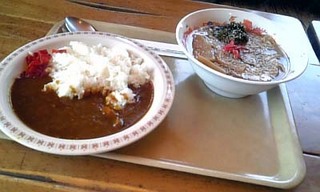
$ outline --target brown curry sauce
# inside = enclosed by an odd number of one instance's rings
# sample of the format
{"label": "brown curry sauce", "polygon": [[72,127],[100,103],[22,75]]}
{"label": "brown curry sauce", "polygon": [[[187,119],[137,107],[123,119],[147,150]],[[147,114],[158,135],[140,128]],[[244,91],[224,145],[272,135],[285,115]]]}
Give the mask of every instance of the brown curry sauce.
{"label": "brown curry sauce", "polygon": [[80,99],[59,98],[54,92],[42,92],[43,85],[51,80],[49,77],[43,77],[41,78],[17,78],[14,83],[11,90],[11,99],[14,111],[21,120],[29,127],[36,131],[49,136],[67,139],[87,139],[100,137],[112,134],[128,128],[143,117],[148,110],[153,100],[154,89],[152,82],[145,83],[138,88],[130,87],[136,95],[136,103],[127,104],[122,110],[117,111],[119,117],[123,123],[121,126],[114,126],[114,118],[103,113],[105,105],[104,97],[101,95],[90,95]]}

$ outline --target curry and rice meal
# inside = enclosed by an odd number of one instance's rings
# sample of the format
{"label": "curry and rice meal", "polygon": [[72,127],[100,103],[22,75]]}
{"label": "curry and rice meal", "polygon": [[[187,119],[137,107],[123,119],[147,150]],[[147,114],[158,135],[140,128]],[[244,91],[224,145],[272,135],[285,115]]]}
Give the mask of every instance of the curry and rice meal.
{"label": "curry and rice meal", "polygon": [[81,42],[72,41],[69,45],[56,50],[41,50],[29,54],[26,58],[26,68],[20,76],[16,78],[11,90],[11,97],[13,108],[18,117],[27,125],[31,128],[41,133],[51,136],[69,139],[84,139],[100,137],[115,133],[127,128],[142,118],[149,108],[153,99],[154,89],[151,79],[152,73],[152,69],[144,60],[136,54],[120,46],[106,47],[101,45],[89,46]]}
{"label": "curry and rice meal", "polygon": [[193,50],[193,54],[199,61],[215,70],[228,75],[248,80],[259,81],[270,81],[283,78],[288,73],[289,61],[286,55],[278,45],[271,35],[267,34],[263,29],[254,27],[251,21],[247,20],[243,20],[243,22],[235,22],[235,18],[231,17],[229,23],[223,23],[207,22],[201,27],[192,31],[192,35],[193,39],[192,44]]}

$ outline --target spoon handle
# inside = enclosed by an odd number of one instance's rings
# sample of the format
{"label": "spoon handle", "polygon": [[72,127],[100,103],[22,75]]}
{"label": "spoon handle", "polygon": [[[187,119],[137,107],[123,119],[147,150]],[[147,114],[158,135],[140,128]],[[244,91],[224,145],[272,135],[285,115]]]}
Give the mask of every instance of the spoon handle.
{"label": "spoon handle", "polygon": [[[175,58],[187,59],[186,55],[181,51],[179,46],[175,44],[164,43],[160,42],[152,41],[137,39],[133,39],[146,46],[153,51],[158,54],[162,56],[177,57]],[[79,18],[69,16],[65,18],[65,27],[69,32],[86,31],[97,31],[91,24]]]}

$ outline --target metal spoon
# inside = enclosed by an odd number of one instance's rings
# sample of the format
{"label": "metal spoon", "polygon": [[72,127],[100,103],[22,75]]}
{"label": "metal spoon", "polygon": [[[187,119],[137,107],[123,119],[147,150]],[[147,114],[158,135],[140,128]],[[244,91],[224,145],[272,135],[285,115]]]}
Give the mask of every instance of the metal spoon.
{"label": "metal spoon", "polygon": [[[147,47],[155,52],[160,55],[164,56],[177,57],[175,58],[187,59],[186,55],[181,51],[178,45],[165,43],[152,41],[137,39],[134,40],[138,41],[147,46]],[[70,16],[65,17],[65,27],[69,32],[86,31],[97,31],[91,24],[79,18]]]}
{"label": "metal spoon", "polygon": [[97,31],[92,25],[85,21],[75,17],[74,17],[69,16],[65,18],[65,27],[66,27],[68,31],[72,32],[81,31]]}

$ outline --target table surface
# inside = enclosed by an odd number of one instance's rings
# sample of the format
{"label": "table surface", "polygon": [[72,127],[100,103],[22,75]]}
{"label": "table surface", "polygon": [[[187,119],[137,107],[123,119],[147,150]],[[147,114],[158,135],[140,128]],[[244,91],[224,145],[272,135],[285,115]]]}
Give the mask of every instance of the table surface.
{"label": "table surface", "polygon": [[[215,191],[278,191],[278,189],[238,182],[173,171],[133,164],[87,156],[74,157],[51,155],[32,150],[8,140],[0,140],[0,188],[4,191]],[[78,1],[72,0],[68,1],[58,0],[53,2],[33,0],[8,0],[3,2],[0,7],[0,59],[2,59],[12,51],[24,44],[47,34],[54,24],[64,19],[65,16],[71,15],[88,19],[128,25],[173,32],[179,20],[188,13],[199,9],[218,6],[214,4],[179,0],[174,1],[170,0],[157,1],[153,0],[128,1],[106,0],[100,0],[98,4],[93,1]],[[314,106],[319,106],[320,102],[316,99],[320,92],[318,88],[320,70],[319,65],[310,65],[305,73],[297,79],[287,84],[288,91],[293,113],[307,168],[306,177],[300,186],[286,191],[320,191],[320,127],[316,126],[320,123],[320,109]],[[82,3],[89,2],[89,6]]]}

